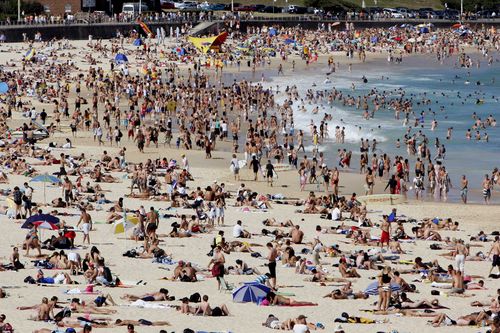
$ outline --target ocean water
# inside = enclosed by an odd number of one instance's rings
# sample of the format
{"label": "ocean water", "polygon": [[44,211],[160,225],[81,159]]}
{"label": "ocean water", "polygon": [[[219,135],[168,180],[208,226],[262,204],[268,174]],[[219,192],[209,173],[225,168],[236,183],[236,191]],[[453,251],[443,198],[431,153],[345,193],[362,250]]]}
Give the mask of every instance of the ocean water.
{"label": "ocean water", "polygon": [[[420,99],[424,96],[432,101],[430,105],[418,105],[414,103],[413,110],[418,117],[421,111],[425,111],[424,123],[419,129],[428,137],[432,156],[436,156],[435,137],[446,147],[446,157],[443,163],[449,172],[454,188],[450,192],[448,201],[459,201],[458,187],[462,173],[468,177],[470,189],[480,190],[482,180],[485,174],[490,174],[494,167],[500,167],[500,67],[498,54],[494,54],[495,60],[491,66],[487,65],[486,59],[477,55],[474,59],[480,59],[481,64],[479,68],[459,68],[455,66],[456,57],[447,59],[441,64],[432,56],[404,58],[402,65],[383,61],[377,64],[367,64],[353,65],[352,72],[347,71],[347,66],[329,76],[331,82],[325,82],[327,70],[327,66],[318,65],[300,74],[287,73],[283,76],[268,78],[263,85],[276,89],[277,84],[282,92],[287,85],[295,85],[303,98],[308,89],[319,90],[330,90],[334,87],[347,95],[361,96],[373,89],[389,92],[389,96],[398,96],[398,90],[402,88],[405,92],[404,98]],[[380,109],[372,119],[366,120],[362,117],[362,110],[335,102],[332,108],[325,100],[322,104],[306,104],[307,113],[298,111],[299,102],[293,103],[294,111],[295,129],[304,129],[308,135],[311,121],[319,125],[325,113],[332,114],[333,120],[327,121],[330,137],[319,150],[325,151],[331,166],[335,161],[337,148],[352,149],[354,157],[351,166],[356,170],[359,165],[359,148],[361,138],[378,140],[377,154],[386,153],[408,157],[402,140],[407,128],[403,124],[403,116],[396,120],[392,109]],[[490,127],[480,131],[482,137],[486,131],[490,142],[476,141],[472,129],[472,140],[466,140],[465,136],[467,129],[472,127],[474,121],[472,117],[473,111],[483,120],[492,115],[499,123],[496,127]],[[346,142],[342,145],[334,143],[336,125],[346,127]],[[472,191],[470,198],[478,203],[482,200],[478,191]],[[452,140],[445,140],[448,127],[453,127]],[[431,123],[434,118],[438,123],[437,128],[431,132]],[[412,171],[417,157],[409,157]],[[402,141],[401,148],[397,149],[395,144],[397,137]],[[309,111],[319,105],[320,111],[315,115]],[[277,95],[278,102],[282,102],[286,97],[282,93]],[[409,125],[414,126],[414,117],[410,116]],[[366,84],[362,79],[363,75],[369,80]],[[500,202],[497,198],[493,198],[493,202]],[[352,91],[352,82],[356,87]],[[479,98],[483,103],[477,104]]]}

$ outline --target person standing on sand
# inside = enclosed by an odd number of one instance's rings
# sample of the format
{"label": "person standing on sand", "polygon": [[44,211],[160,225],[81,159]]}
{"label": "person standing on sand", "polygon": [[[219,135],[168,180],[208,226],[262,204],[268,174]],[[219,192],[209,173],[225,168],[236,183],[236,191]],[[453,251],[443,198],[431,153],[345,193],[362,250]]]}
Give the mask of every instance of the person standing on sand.
{"label": "person standing on sand", "polygon": [[139,129],[135,138],[136,143],[137,141],[137,147],[138,145],[139,152],[144,153],[145,137],[142,131],[142,130]]}
{"label": "person standing on sand", "polygon": [[461,188],[460,192],[461,198],[464,204],[467,204],[468,185],[468,180],[465,175],[463,175],[461,181]]}
{"label": "person standing on sand", "polygon": [[258,179],[258,173],[260,169],[260,163],[255,155],[254,156],[253,154],[252,159],[249,165],[249,168],[252,168],[254,175],[254,181],[257,181]]}
{"label": "person standing on sand", "polygon": [[276,289],[276,259],[278,255],[277,252],[272,243],[268,242],[266,245],[269,251],[269,253],[267,257],[268,263],[269,272],[270,276],[269,279],[271,287],[271,288]]}
{"label": "person standing on sand", "polygon": [[82,224],[82,229],[84,236],[82,244],[83,242],[84,244],[86,239],[89,245],[90,243],[90,238],[89,234],[91,229],[92,229],[92,219],[90,215],[86,211],[84,207],[80,208],[81,214],[80,218],[76,226],[78,228],[81,222]]}
{"label": "person standing on sand", "polygon": [[463,276],[464,272],[465,259],[469,252],[467,248],[463,243],[463,240],[458,240],[456,244],[454,252],[455,254],[456,269],[462,273]]}
{"label": "person standing on sand", "polygon": [[483,179],[482,186],[483,190],[482,191],[483,197],[486,205],[490,203],[491,195],[491,182],[489,178],[488,174],[485,174],[484,181]]}
{"label": "person standing on sand", "polygon": [[240,168],[238,160],[236,154],[233,154],[230,166],[232,170],[234,177],[234,179],[239,181],[240,179],[239,172]]}
{"label": "person standing on sand", "polygon": [[488,254],[488,258],[491,254],[493,254],[492,263],[492,265],[488,275],[491,275],[492,271],[496,266],[500,275],[500,236],[496,235],[498,236],[495,236],[495,242],[493,243],[491,248]]}
{"label": "person standing on sand", "polygon": [[380,239],[380,245],[382,249],[385,242],[386,244],[387,242],[387,247],[389,250],[390,238],[390,231],[391,225],[390,227],[390,222],[388,222],[388,218],[387,215],[384,215],[383,217],[383,221],[380,227],[382,231]]}
{"label": "person standing on sand", "polygon": [[272,163],[271,164],[271,160],[268,160],[268,162],[266,165],[266,172],[267,184],[271,186],[272,188],[273,184],[273,180],[275,172],[275,169]]}

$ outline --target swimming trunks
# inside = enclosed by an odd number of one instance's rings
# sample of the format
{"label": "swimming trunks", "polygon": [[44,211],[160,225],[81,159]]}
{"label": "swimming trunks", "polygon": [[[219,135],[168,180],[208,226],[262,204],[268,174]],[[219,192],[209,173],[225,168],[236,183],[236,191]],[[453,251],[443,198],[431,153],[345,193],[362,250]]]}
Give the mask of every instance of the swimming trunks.
{"label": "swimming trunks", "polygon": [[276,278],[276,262],[269,262],[268,266],[270,275],[270,278]]}
{"label": "swimming trunks", "polygon": [[500,256],[498,255],[493,255],[492,266],[495,267],[500,267]]}
{"label": "swimming trunks", "polygon": [[153,324],[152,322],[144,319],[139,319],[138,321],[141,325],[148,326],[152,326]]}
{"label": "swimming trunks", "polygon": [[387,231],[382,231],[381,237],[380,240],[381,243],[388,243],[390,239],[389,234]]}
{"label": "swimming trunks", "polygon": [[147,297],[142,297],[144,298],[140,299],[146,302],[150,302],[155,301],[155,300],[154,296],[145,296]]}

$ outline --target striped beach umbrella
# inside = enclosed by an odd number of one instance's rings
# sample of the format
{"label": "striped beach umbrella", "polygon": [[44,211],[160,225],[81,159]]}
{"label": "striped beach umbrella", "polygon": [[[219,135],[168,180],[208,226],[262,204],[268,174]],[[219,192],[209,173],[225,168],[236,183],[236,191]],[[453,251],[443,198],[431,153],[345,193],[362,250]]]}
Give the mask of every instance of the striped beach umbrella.
{"label": "striped beach umbrella", "polygon": [[234,291],[232,295],[233,297],[233,302],[242,303],[250,302],[257,303],[259,298],[261,299],[265,297],[270,292],[270,288],[262,284],[256,283],[246,283]]}
{"label": "striped beach umbrella", "polygon": [[[379,293],[379,285],[378,281],[376,281],[372,283],[365,289],[364,293],[368,295],[378,295]],[[395,283],[391,283],[390,288],[391,286],[391,292],[396,292],[401,290],[401,286],[400,285]]]}

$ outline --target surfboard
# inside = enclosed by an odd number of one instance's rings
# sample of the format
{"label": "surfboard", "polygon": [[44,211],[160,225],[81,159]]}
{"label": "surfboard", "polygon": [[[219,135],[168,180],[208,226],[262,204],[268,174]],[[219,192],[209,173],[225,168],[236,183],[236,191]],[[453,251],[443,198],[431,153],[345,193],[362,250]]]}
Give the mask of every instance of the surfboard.
{"label": "surfboard", "polygon": [[289,171],[294,170],[294,167],[292,165],[280,163],[281,164],[275,164],[274,167],[275,171],[281,171],[279,172],[285,171]]}
{"label": "surfboard", "polygon": [[361,196],[357,197],[358,201],[359,201],[365,204],[387,204],[391,205],[402,204],[406,202],[406,198],[402,195],[394,194],[375,194],[373,195]]}

